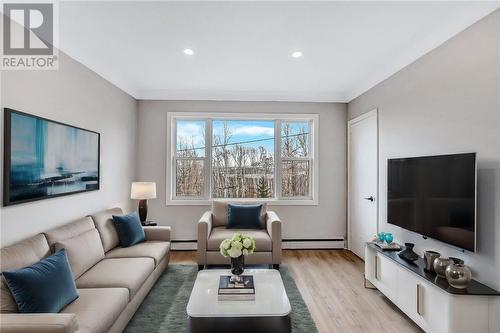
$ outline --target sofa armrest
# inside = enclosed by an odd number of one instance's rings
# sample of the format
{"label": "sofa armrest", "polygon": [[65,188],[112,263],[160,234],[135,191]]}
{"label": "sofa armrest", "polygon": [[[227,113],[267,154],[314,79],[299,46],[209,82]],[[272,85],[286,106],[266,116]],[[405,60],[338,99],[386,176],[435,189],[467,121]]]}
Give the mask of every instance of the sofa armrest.
{"label": "sofa armrest", "polygon": [[272,242],[272,264],[281,264],[282,240],[282,230],[281,221],[278,216],[274,211],[268,211],[267,214],[266,225],[267,231],[271,238]]}
{"label": "sofa armrest", "polygon": [[207,264],[206,256],[207,248],[207,241],[210,235],[212,228],[212,211],[208,211],[203,214],[198,223],[197,249],[198,265],[203,265]]}
{"label": "sofa armrest", "polygon": [[171,241],[171,227],[167,226],[147,226],[143,227],[145,234],[146,240],[151,241]]}
{"label": "sofa armrest", "polygon": [[3,333],[20,333],[24,332],[37,333],[72,333],[78,331],[78,322],[75,314],[57,313],[30,314],[8,313],[4,313],[0,315],[0,331]]}

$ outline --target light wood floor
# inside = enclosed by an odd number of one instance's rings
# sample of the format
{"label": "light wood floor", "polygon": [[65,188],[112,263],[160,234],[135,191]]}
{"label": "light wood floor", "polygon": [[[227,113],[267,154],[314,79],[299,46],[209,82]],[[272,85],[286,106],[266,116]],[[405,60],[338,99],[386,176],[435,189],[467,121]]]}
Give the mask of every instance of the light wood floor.
{"label": "light wood floor", "polygon": [[[283,264],[288,267],[307,305],[320,333],[355,333],[359,332],[368,333],[390,333],[423,332],[405,315],[377,290],[363,288],[363,262],[351,252],[346,250],[284,250],[283,255]],[[188,264],[196,264],[196,251],[172,251],[171,263]]]}

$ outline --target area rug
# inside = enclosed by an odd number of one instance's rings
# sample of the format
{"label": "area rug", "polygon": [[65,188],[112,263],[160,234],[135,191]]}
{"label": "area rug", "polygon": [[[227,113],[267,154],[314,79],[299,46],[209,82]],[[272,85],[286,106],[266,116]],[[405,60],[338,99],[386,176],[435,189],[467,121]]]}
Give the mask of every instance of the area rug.
{"label": "area rug", "polygon": [[[134,316],[129,323],[124,332],[129,333],[136,333],[140,332],[149,333],[177,333],[186,332],[187,317],[186,308],[189,298],[197,273],[197,266],[191,265],[175,265],[169,265],[167,270],[160,278]],[[286,266],[281,266],[280,271],[292,308],[291,316],[292,326],[293,333],[313,333],[317,332],[316,327],[296,285]]]}

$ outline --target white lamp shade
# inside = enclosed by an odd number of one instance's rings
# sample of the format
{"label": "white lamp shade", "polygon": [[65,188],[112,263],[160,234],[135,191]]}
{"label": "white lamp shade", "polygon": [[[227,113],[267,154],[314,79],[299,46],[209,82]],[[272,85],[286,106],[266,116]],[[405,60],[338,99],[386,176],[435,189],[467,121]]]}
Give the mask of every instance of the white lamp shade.
{"label": "white lamp shade", "polygon": [[148,199],[152,199],[156,198],[156,183],[154,182],[133,182],[131,186],[131,199],[137,199],[141,200]]}

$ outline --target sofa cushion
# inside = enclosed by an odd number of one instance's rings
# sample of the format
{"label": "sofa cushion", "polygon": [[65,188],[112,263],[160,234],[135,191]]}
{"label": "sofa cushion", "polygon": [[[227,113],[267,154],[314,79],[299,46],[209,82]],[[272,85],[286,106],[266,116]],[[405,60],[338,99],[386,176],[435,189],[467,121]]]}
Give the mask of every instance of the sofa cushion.
{"label": "sofa cushion", "polygon": [[[8,270],[24,268],[33,264],[50,255],[50,250],[48,242],[43,234],[39,234],[32,237],[9,246],[1,248],[0,253],[0,269],[2,272]],[[16,304],[6,284],[3,276],[1,277],[0,296],[0,311],[3,313],[14,313],[18,312]]]}
{"label": "sofa cushion", "polygon": [[94,333],[103,333],[108,332],[111,327],[127,305],[129,294],[127,288],[101,288],[97,289],[78,289],[80,297],[61,311],[61,313],[73,313],[76,315],[80,330],[83,330]]}
{"label": "sofa cushion", "polygon": [[122,208],[112,208],[92,215],[92,219],[94,220],[95,226],[99,232],[102,242],[105,253],[119,245],[119,240],[118,235],[112,220],[112,215],[122,215],[123,213]]}
{"label": "sofa cushion", "polygon": [[92,218],[89,216],[86,217],[50,230],[44,233],[50,246],[51,250],[55,250],[55,244],[60,241],[77,236],[87,231],[91,230],[95,228]]}
{"label": "sofa cushion", "polygon": [[129,299],[131,300],[154,269],[154,260],[151,258],[111,258],[102,260],[76,280],[76,284],[78,288],[127,288],[129,291]]}
{"label": "sofa cushion", "polygon": [[255,252],[270,252],[272,248],[272,241],[269,235],[265,229],[261,230],[245,229],[227,229],[224,227],[217,227],[213,228],[208,240],[207,245],[207,251],[219,251],[220,244],[224,239],[232,237],[236,233],[241,233],[247,236],[254,238],[256,242],[256,247]]}
{"label": "sofa cushion", "polygon": [[121,247],[127,247],[132,246],[141,242],[145,241],[145,234],[137,211],[129,214],[123,215],[112,215],[113,222],[117,231]]}
{"label": "sofa cushion", "polygon": [[[212,217],[213,227],[224,226],[227,224],[228,218],[228,205],[231,203],[227,202],[214,200],[212,203]],[[265,228],[266,223],[265,223],[267,211],[267,203],[262,203],[261,215],[260,220],[261,224],[261,228]],[[250,205],[261,204],[254,201],[254,203],[241,203],[241,205]]]}
{"label": "sofa cushion", "polygon": [[97,263],[104,258],[104,252],[99,234],[96,228],[74,237],[60,241],[55,244],[55,250],[66,249],[75,280]]}
{"label": "sofa cushion", "polygon": [[132,246],[124,248],[120,247],[115,248],[105,254],[105,258],[128,258],[145,257],[154,259],[156,267],[159,263],[167,254],[170,250],[170,242],[160,241],[147,241]]}
{"label": "sofa cushion", "polygon": [[23,268],[14,270],[4,271],[3,274],[9,288],[15,300],[20,313],[57,313],[68,304],[75,300],[78,296],[75,284],[65,250],[61,250],[52,255],[37,262],[30,266]]}

